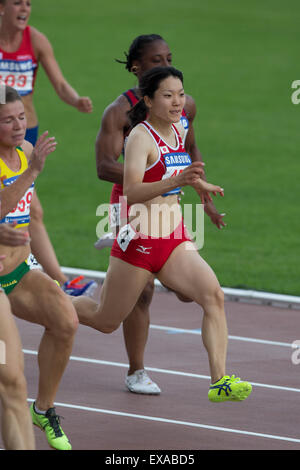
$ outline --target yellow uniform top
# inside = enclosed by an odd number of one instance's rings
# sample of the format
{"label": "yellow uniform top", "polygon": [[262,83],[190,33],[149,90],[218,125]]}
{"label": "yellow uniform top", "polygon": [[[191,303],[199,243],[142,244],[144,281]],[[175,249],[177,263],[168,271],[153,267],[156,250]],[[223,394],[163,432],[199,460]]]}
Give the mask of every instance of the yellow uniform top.
{"label": "yellow uniform top", "polygon": [[[0,222],[1,223],[11,223],[15,221],[17,222],[16,228],[23,227],[28,225],[30,221],[30,206],[34,190],[34,183],[27,189],[27,190],[22,198],[18,203],[15,209],[6,215]],[[4,161],[0,157],[0,188],[2,189],[14,183],[21,174],[28,168],[28,164],[26,156],[21,147],[17,147],[16,150],[20,159],[21,166],[19,170],[15,172],[8,167]]]}

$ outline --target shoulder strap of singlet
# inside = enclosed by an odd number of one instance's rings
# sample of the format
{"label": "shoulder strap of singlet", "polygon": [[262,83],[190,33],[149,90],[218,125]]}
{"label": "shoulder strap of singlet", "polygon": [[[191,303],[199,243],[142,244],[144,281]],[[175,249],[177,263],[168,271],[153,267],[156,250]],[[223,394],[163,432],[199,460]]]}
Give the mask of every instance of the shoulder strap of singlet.
{"label": "shoulder strap of singlet", "polygon": [[[139,124],[142,124],[148,131],[153,137],[157,143],[158,144],[162,143],[161,142],[165,145],[171,148],[174,148],[172,147],[171,147],[164,141],[150,124],[149,125],[147,121],[143,121]],[[177,137],[178,141],[178,147],[176,148],[182,148],[184,147],[182,138],[178,130],[174,124],[172,124],[172,127]]]}
{"label": "shoulder strap of singlet", "polygon": [[24,172],[28,167],[28,161],[23,149],[21,148],[23,147],[18,146],[16,149],[21,161],[21,167],[23,170]]}
{"label": "shoulder strap of singlet", "polygon": [[37,58],[36,58],[32,42],[31,37],[31,29],[30,25],[28,25],[25,30],[24,34],[24,38],[26,39],[28,47],[30,48],[32,56],[37,64]]}
{"label": "shoulder strap of singlet", "polygon": [[131,106],[132,108],[139,100],[139,99],[136,94],[134,90],[135,89],[130,89],[123,93],[123,94],[127,99],[129,103]]}
{"label": "shoulder strap of singlet", "polygon": [[173,123],[172,126],[176,135],[177,136],[179,145],[183,147],[183,141],[180,133],[177,128]]}
{"label": "shoulder strap of singlet", "polygon": [[157,143],[158,144],[160,143],[162,139],[161,138],[156,132],[154,128],[147,123],[146,121],[143,121],[139,123],[144,126],[152,136]]}
{"label": "shoulder strap of singlet", "polygon": [[21,165],[20,169],[19,170],[15,172],[10,169],[6,164],[2,158],[0,158],[0,168],[2,169],[1,173],[6,174],[6,177],[11,177],[15,175],[19,175],[23,173],[28,167],[28,162],[25,154],[22,148],[20,147],[16,147],[16,150],[20,159]]}
{"label": "shoulder strap of singlet", "polygon": [[23,41],[26,41],[27,43],[31,43],[31,32],[30,27],[31,26],[27,25],[23,33]]}

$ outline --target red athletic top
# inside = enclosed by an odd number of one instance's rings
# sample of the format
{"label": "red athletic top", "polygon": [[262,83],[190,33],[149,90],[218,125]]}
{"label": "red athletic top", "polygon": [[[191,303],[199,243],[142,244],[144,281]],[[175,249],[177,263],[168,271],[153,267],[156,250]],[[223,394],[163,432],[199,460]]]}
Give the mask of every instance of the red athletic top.
{"label": "red athletic top", "polygon": [[22,97],[33,92],[38,65],[38,63],[34,53],[31,41],[31,33],[30,26],[27,26],[24,31],[21,44],[18,50],[14,52],[7,52],[0,48],[0,83],[4,81],[4,84],[15,88]]}
{"label": "red athletic top", "polygon": [[[155,163],[146,169],[143,182],[153,182],[178,175],[188,166],[192,163],[191,158],[185,150],[181,136],[176,127],[172,123],[172,128],[175,134],[177,145],[173,147],[166,143],[152,126],[146,121],[140,123],[149,133],[155,141],[158,152],[158,157]],[[166,196],[180,193],[181,188],[178,187],[162,195]]]}
{"label": "red athletic top", "polygon": [[123,96],[125,96],[132,108],[139,100],[139,98],[136,94],[135,90],[134,89],[130,89],[123,93]]}
{"label": "red athletic top", "polygon": [[[123,195],[123,186],[119,184],[115,183],[113,186],[111,196],[110,202],[111,204],[118,203],[119,201],[119,197]],[[139,97],[137,95],[135,91],[135,89],[130,89],[123,93],[123,95],[128,101],[131,107],[132,107],[139,101]],[[189,126],[189,122],[185,111],[183,108],[181,119],[180,119],[183,126],[186,132],[187,133]],[[128,135],[130,131],[130,130],[126,132],[128,133],[124,133],[124,140]]]}

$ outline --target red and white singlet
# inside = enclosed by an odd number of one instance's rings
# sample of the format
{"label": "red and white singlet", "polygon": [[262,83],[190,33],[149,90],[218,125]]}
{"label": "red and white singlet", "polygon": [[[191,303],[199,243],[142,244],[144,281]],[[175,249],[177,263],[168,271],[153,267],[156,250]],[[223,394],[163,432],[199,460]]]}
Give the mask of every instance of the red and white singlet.
{"label": "red and white singlet", "polygon": [[[110,200],[110,226],[113,228],[119,225],[121,208],[120,199],[123,195],[123,186],[119,184],[113,184]],[[123,95],[128,101],[131,107],[135,106],[139,99],[134,89],[130,89],[123,93]],[[189,123],[188,118],[184,109],[183,110],[182,115],[180,121],[185,130],[185,133],[183,143],[184,143],[185,138],[189,128]],[[129,133],[129,131],[124,137],[124,142]]]}
{"label": "red and white singlet", "polygon": [[[182,139],[175,125],[171,124],[174,131],[177,143],[176,147],[172,147],[163,140],[157,132],[146,120],[140,123],[148,132],[154,140],[158,151],[158,159],[150,167],[146,168],[143,182],[153,182],[179,175],[187,167],[192,163],[191,158],[185,150]],[[181,188],[178,187],[162,195],[163,197],[180,193]]]}
{"label": "red and white singlet", "polygon": [[38,63],[34,53],[31,41],[31,33],[30,26],[27,26],[24,31],[21,44],[18,50],[14,52],[7,52],[0,48],[0,83],[3,83],[16,89],[21,96],[24,96],[33,92],[34,86],[38,65]]}
{"label": "red and white singlet", "polygon": [[[122,227],[114,241],[111,251],[111,256],[118,258],[130,264],[147,270],[155,274],[160,271],[176,247],[182,243],[192,240],[184,224],[183,219],[181,219],[180,223],[172,233],[164,237],[154,237],[145,235],[137,232],[132,225],[128,223]],[[166,178],[170,178],[177,175],[192,163],[190,157],[185,150],[181,137],[175,125],[171,125],[176,137],[176,146],[173,147],[165,142],[151,125],[146,120],[138,124],[144,127],[154,140],[158,151],[158,157],[156,161],[145,170],[143,182],[155,182]],[[162,195],[165,196],[176,195],[180,192],[180,188],[178,187]]]}

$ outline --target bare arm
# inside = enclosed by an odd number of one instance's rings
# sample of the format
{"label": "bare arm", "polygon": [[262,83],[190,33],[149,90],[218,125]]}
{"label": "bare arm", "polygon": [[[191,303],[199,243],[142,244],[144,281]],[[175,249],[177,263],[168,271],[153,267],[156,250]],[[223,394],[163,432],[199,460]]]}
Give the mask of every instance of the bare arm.
{"label": "bare arm", "polygon": [[[195,102],[191,96],[187,96],[185,109],[188,117],[189,123],[189,129],[186,138],[185,145],[186,149],[190,156],[193,161],[203,161],[201,153],[197,146],[193,124],[195,117],[197,112]],[[224,214],[220,214],[214,205],[210,197],[209,199],[203,201],[204,205],[204,209],[206,213],[211,219],[212,223],[214,223],[219,229],[226,225],[223,220]],[[206,175],[203,175],[202,179],[206,180]],[[198,192],[199,196],[201,194]]]}
{"label": "bare arm", "polygon": [[116,101],[106,108],[103,115],[100,129],[97,137],[95,146],[96,158],[97,174],[100,179],[114,183],[123,184],[124,168],[123,162],[117,162],[123,150],[124,144],[124,128],[129,126],[128,125],[127,111],[129,107],[125,100],[128,101],[124,97],[120,96]]}
{"label": "bare arm", "polygon": [[13,184],[2,189],[0,193],[1,203],[1,212],[0,217],[3,218],[14,209],[38,175],[43,169],[46,157],[56,149],[56,145],[55,138],[53,137],[48,138],[48,132],[44,132],[38,140],[34,149],[29,142],[24,141],[22,147],[26,156],[29,161],[29,166],[17,179]]}
{"label": "bare arm", "polygon": [[148,183],[143,183],[143,179],[149,156],[154,160],[157,154],[157,150],[150,136],[141,128],[136,127],[131,133],[126,144],[126,154],[124,176],[124,195],[127,196],[129,206],[135,203],[143,203],[172,190],[180,186],[196,183],[203,171],[201,162],[195,162],[186,169],[179,175],[164,179],[159,181]]}
{"label": "bare arm", "polygon": [[38,31],[34,28],[31,28],[31,32],[32,42],[38,59],[42,65],[50,81],[61,100],[83,112],[88,113],[92,112],[92,103],[89,97],[80,97],[76,91],[67,81],[64,77],[60,68],[56,60],[52,46],[46,36]]}
{"label": "bare arm", "polygon": [[29,233],[24,231],[19,230],[15,230],[14,226],[15,228],[16,223],[10,224],[9,224],[3,223],[5,224],[0,224],[0,243],[1,245],[12,246],[20,246],[28,244],[30,241]]}
{"label": "bare arm", "polygon": [[203,161],[201,153],[196,143],[195,134],[193,124],[196,114],[196,106],[194,101],[192,97],[187,95],[186,100],[185,111],[186,111],[189,123],[189,127],[185,142],[185,146],[186,150],[190,156],[192,161]]}

